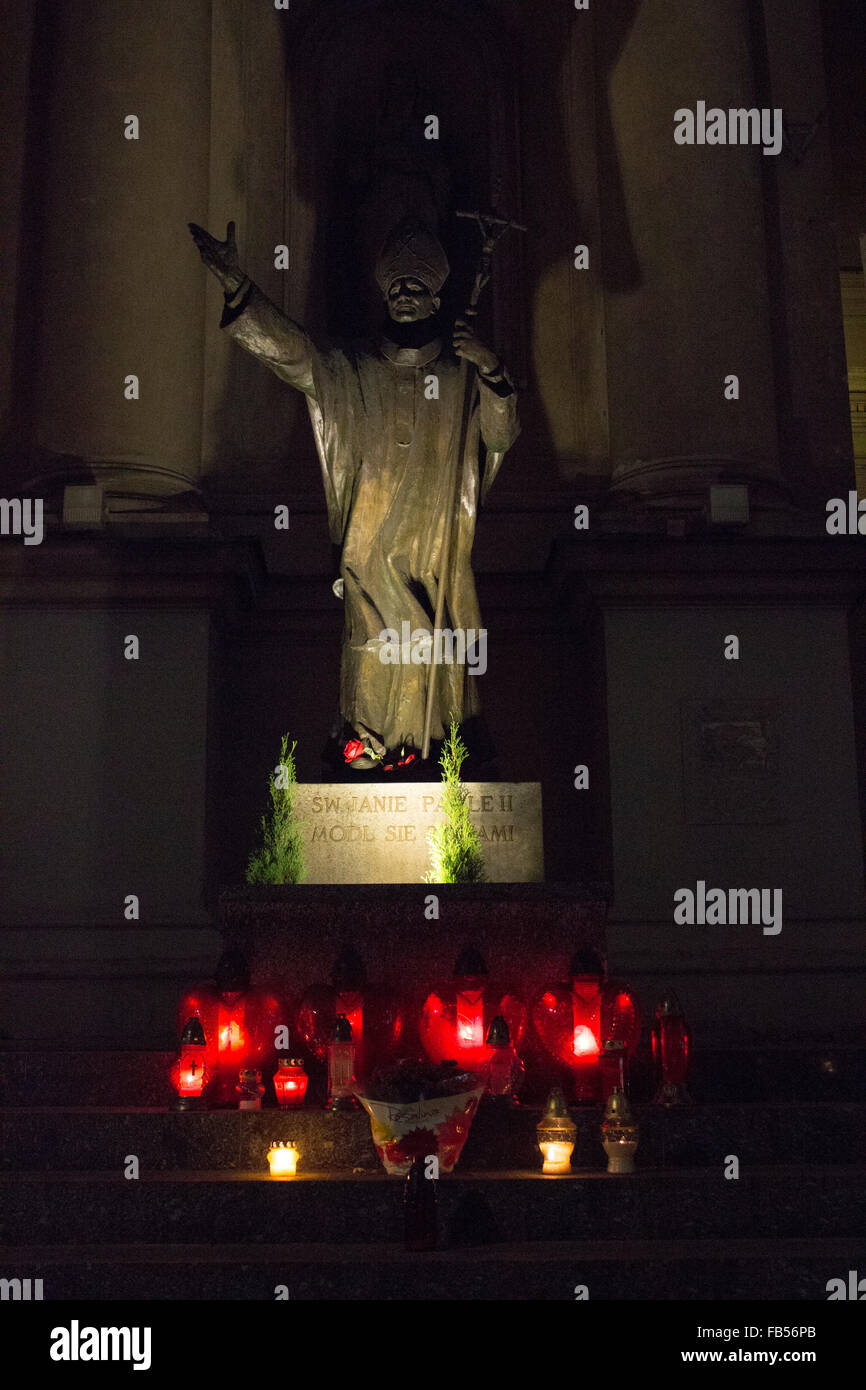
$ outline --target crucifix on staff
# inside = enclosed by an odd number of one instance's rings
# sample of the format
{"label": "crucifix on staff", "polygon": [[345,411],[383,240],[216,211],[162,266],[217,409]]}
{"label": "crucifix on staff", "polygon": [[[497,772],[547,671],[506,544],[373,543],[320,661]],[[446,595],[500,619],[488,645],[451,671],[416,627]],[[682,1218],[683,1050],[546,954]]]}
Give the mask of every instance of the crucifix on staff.
{"label": "crucifix on staff", "polygon": [[[525,227],[493,212],[459,210],[456,215],[476,221],[482,236],[482,251],[469,302],[462,319],[456,321],[453,340],[455,352],[461,357],[462,409],[458,447],[451,452],[449,482],[446,494],[446,528],[434,621],[432,662],[426,702],[422,750],[422,757],[425,761],[429,756],[433,718],[436,701],[436,687],[442,643],[440,636],[448,587],[452,537],[455,523],[455,510],[460,497],[460,477],[466,445],[473,400],[472,364],[488,384],[497,380],[497,373],[485,372],[476,355],[465,349],[468,342],[473,347],[477,342],[471,324],[476,314],[481,293],[491,275],[493,251],[500,237],[510,228],[525,231]],[[505,381],[505,372],[499,367],[498,378]]]}

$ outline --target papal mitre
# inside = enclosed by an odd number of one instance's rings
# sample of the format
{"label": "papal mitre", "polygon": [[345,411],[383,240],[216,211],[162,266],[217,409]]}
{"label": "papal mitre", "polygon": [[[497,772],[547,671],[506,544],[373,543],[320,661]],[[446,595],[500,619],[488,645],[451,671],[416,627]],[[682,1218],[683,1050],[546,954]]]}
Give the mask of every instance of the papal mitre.
{"label": "papal mitre", "polygon": [[426,285],[432,295],[437,295],[448,276],[450,267],[444,250],[433,232],[415,217],[407,217],[390,232],[380,252],[375,269],[375,278],[384,298],[396,278],[415,277]]}

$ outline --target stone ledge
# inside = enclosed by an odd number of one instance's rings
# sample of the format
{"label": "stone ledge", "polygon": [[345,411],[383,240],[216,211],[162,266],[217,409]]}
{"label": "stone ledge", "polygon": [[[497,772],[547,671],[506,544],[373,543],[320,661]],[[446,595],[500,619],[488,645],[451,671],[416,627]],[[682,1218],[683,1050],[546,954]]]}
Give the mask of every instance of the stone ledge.
{"label": "stone ledge", "polygon": [[440,1250],[423,1254],[406,1253],[398,1242],[348,1245],[105,1245],[0,1247],[0,1261],[22,1278],[45,1278],[45,1301],[119,1301],[128,1300],[273,1302],[275,1283],[288,1283],[291,1301],[574,1301],[576,1283],[587,1284],[592,1302],[785,1300],[826,1301],[826,1281],[866,1261],[866,1240],[830,1239],[653,1240],[537,1242]]}
{"label": "stone ledge", "polygon": [[[245,1113],[233,1110],[182,1113],[161,1109],[20,1109],[0,1111],[3,1140],[0,1171],[54,1171],[60,1159],[66,1171],[103,1171],[116,1162],[119,1172],[125,1153],[136,1153],[143,1172],[186,1171],[264,1171],[268,1144],[292,1139],[301,1147],[302,1165],[319,1170],[379,1172],[380,1163],[372,1143],[369,1118],[360,1112],[334,1116],[314,1107],[288,1113],[273,1109]],[[702,1166],[717,1170],[725,1153],[737,1153],[742,1165],[784,1163],[834,1164],[866,1151],[866,1105],[829,1103],[805,1105],[714,1105],[665,1110],[647,1104],[632,1107],[641,1128],[638,1167],[675,1172]],[[485,1105],[477,1112],[457,1171],[537,1170],[540,1166],[536,1129],[541,1107],[522,1107],[504,1115]],[[602,1109],[570,1109],[576,1128],[573,1168],[602,1170],[606,1164],[599,1137]]]}
{"label": "stone ledge", "polygon": [[[437,1196],[442,1245],[500,1245],[507,1242],[605,1239],[849,1238],[866,1240],[866,1197],[862,1167],[761,1166],[745,1168],[739,1182],[726,1182],[721,1166],[664,1173],[645,1170],[628,1177],[576,1170],[561,1178],[523,1170],[496,1173],[458,1172],[440,1179]],[[52,1174],[50,1178],[9,1176],[1,1182],[6,1240],[89,1241],[100,1234],[121,1242],[160,1239],[169,1243],[203,1240],[218,1232],[220,1240],[254,1244],[273,1240],[371,1244],[384,1234],[400,1236],[405,1182],[382,1174],[314,1173],[278,1182],[259,1171],[233,1173],[164,1173],[128,1183],[119,1169],[107,1174]]]}
{"label": "stone ledge", "polygon": [[[491,977],[504,980],[525,996],[539,991],[549,980],[564,978],[573,951],[591,947],[604,951],[604,924],[610,890],[603,884],[574,885],[521,883],[466,885],[389,884],[385,885],[292,885],[270,888],[235,887],[220,896],[220,922],[226,944],[239,945],[251,958],[256,978],[281,979],[304,988],[314,980],[329,980],[335,957],[344,944],[352,944],[364,958],[369,980],[391,982],[402,993],[411,1011],[418,1009],[433,982],[449,977],[462,946],[473,944],[484,954]],[[439,920],[427,919],[424,908],[431,894],[439,900]]]}

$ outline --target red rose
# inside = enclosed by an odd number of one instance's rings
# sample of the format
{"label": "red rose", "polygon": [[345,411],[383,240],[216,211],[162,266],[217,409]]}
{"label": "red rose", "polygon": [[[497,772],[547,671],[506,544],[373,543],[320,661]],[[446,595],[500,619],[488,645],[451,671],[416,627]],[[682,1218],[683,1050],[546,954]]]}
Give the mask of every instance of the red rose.
{"label": "red rose", "polygon": [[359,739],[354,739],[347,742],[344,748],[344,756],[346,763],[351,763],[359,757],[363,755],[364,751],[363,743]]}

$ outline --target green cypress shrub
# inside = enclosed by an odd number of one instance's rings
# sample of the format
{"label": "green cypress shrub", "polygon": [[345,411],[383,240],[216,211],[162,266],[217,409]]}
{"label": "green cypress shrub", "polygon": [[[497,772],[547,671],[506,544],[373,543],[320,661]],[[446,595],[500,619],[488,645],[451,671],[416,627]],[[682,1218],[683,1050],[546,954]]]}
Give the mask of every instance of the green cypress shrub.
{"label": "green cypress shrub", "polygon": [[297,818],[294,801],[296,784],[295,753],[296,741],[289,747],[287,733],[282,740],[279,766],[270,773],[269,784],[271,804],[270,812],[262,817],[260,827],[260,845],[251,853],[246,870],[246,882],[257,885],[298,883],[303,879],[305,868],[302,824]]}
{"label": "green cypress shrub", "polygon": [[461,768],[468,752],[460,736],[457,719],[452,714],[449,732],[443,746],[440,762],[442,768],[444,821],[428,830],[428,841],[432,866],[425,876],[425,881],[431,883],[460,883],[483,882],[486,877],[480,838],[476,826],[472,823],[468,804],[469,794],[460,779]]}

